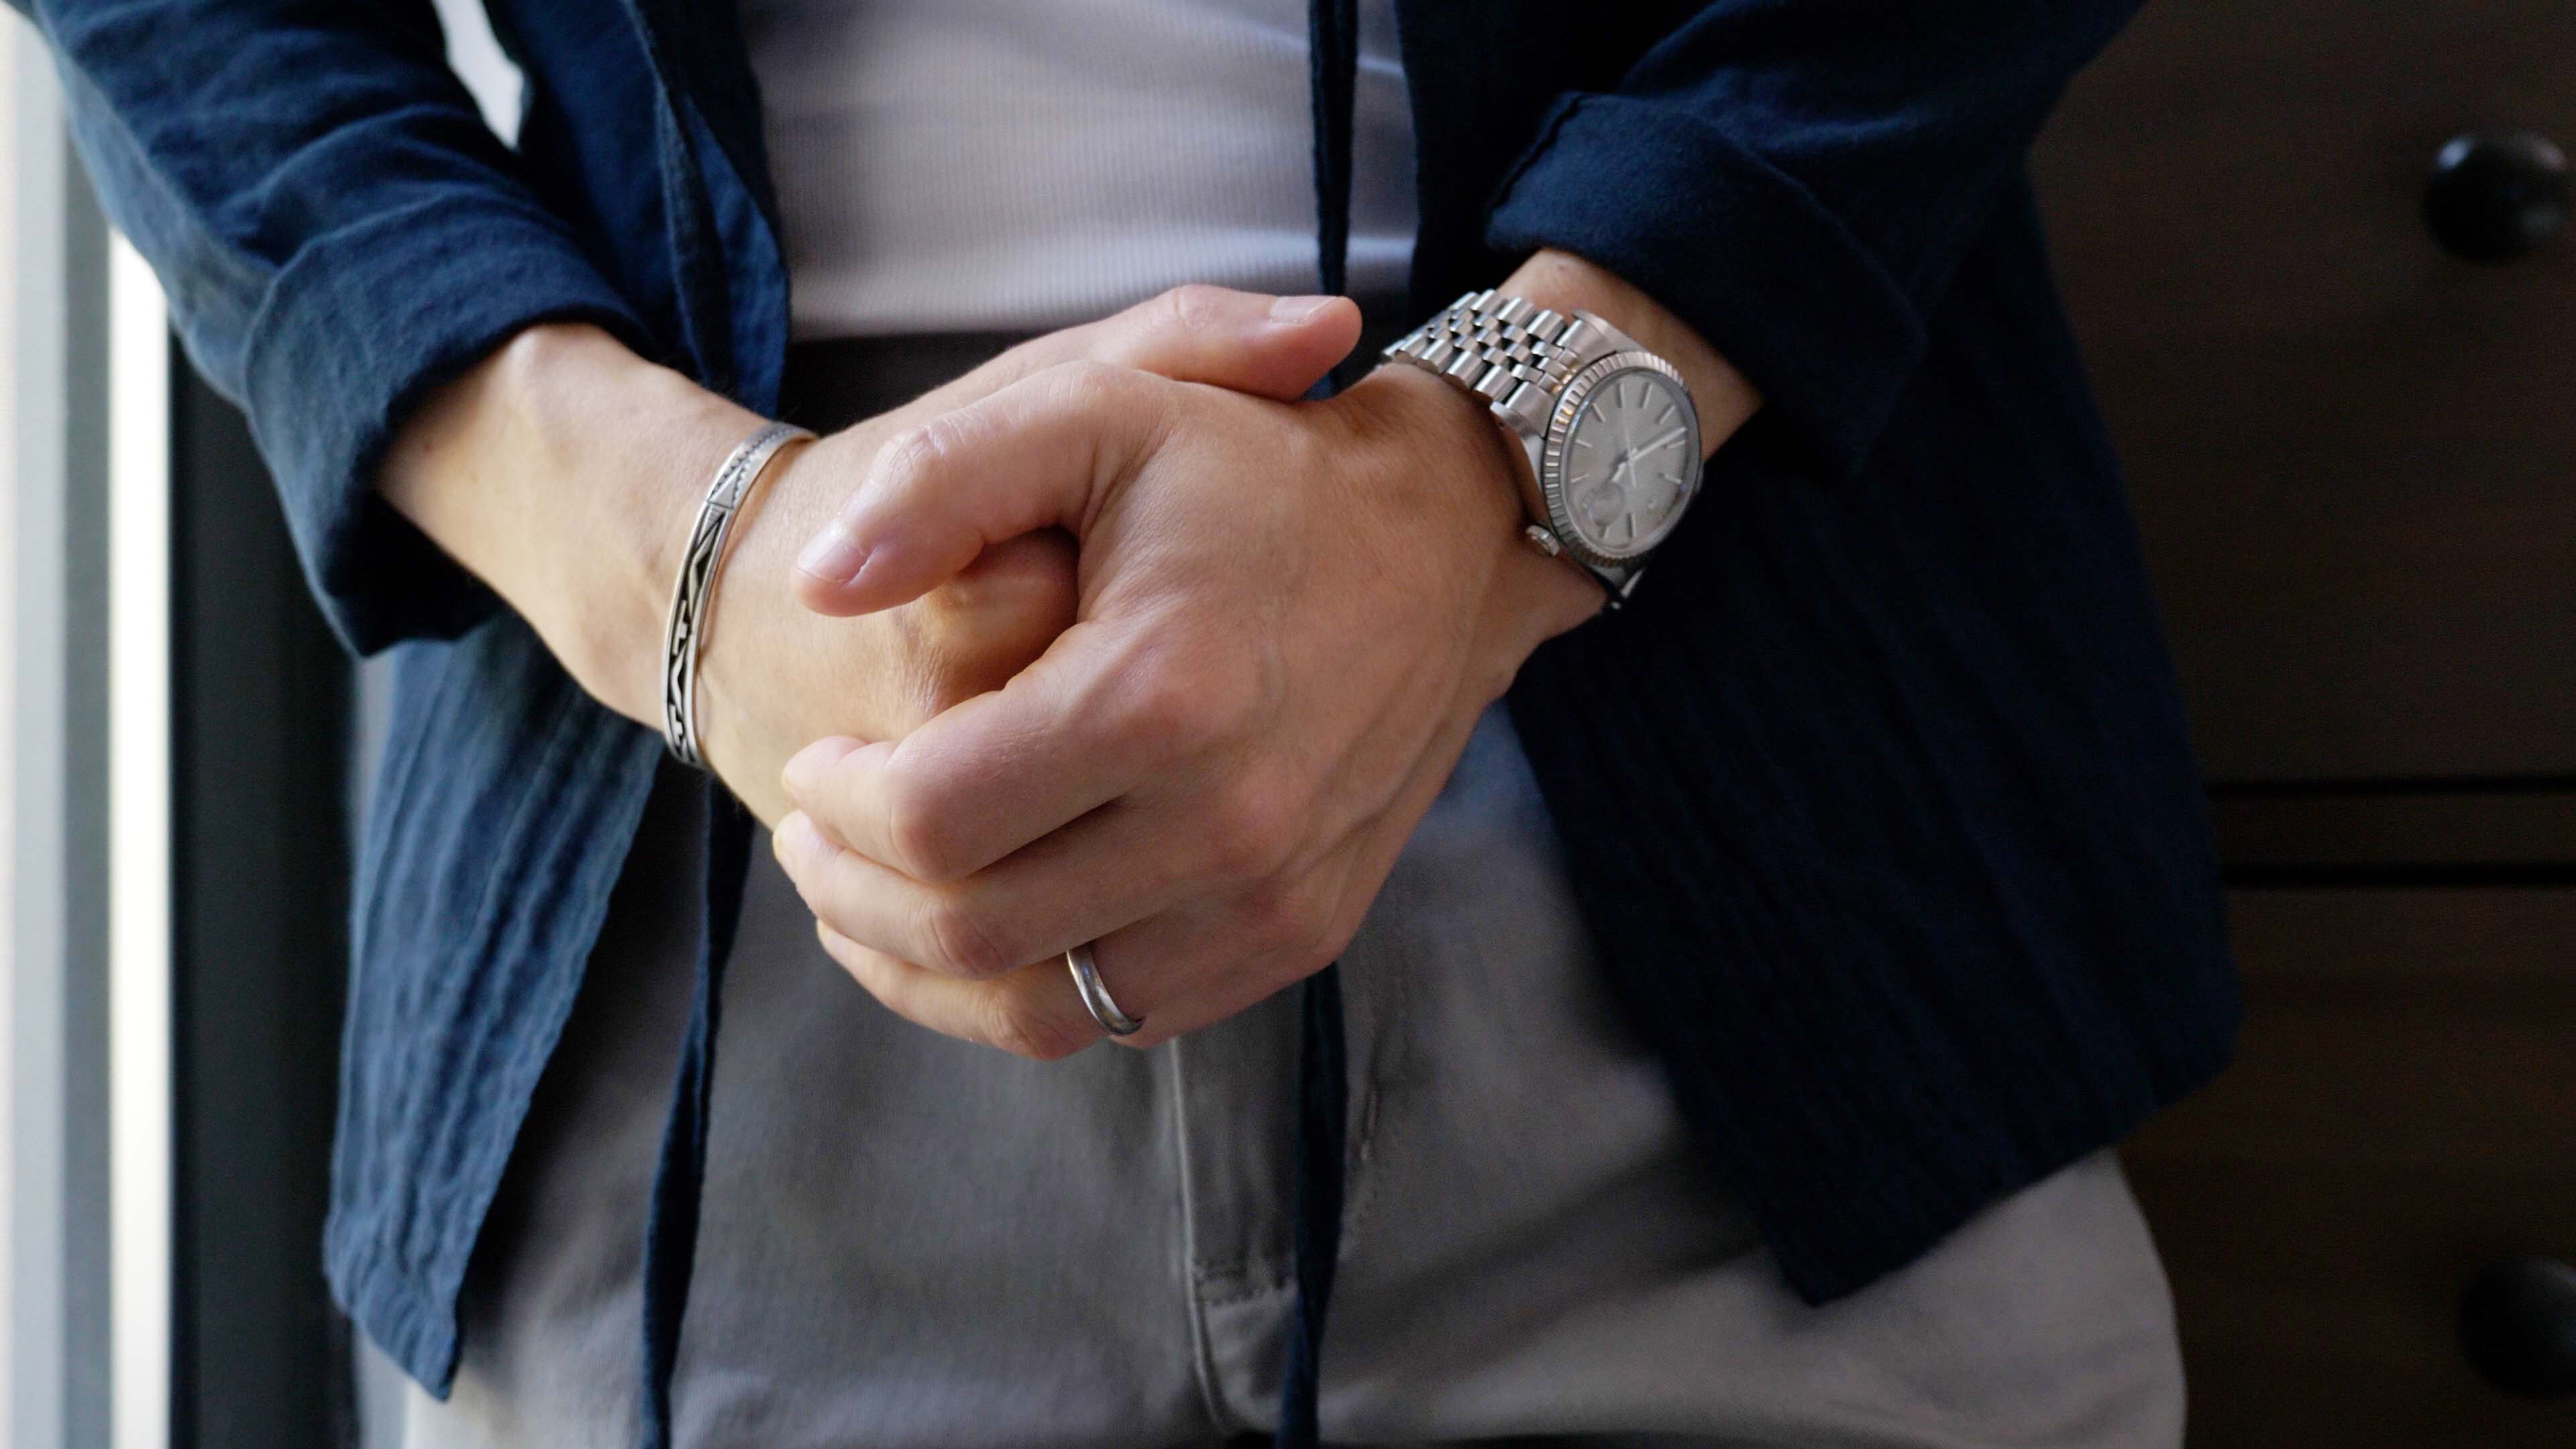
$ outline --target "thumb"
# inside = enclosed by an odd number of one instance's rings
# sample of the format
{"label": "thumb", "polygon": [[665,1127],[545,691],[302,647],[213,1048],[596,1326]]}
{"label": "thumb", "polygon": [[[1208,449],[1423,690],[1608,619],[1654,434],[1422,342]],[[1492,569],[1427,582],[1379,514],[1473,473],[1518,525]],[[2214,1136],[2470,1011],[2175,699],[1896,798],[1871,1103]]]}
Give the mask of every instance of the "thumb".
{"label": "thumb", "polygon": [[942,411],[963,406],[1047,369],[1072,362],[1095,361],[1283,401],[1295,401],[1351,351],[1363,330],[1360,309],[1346,297],[1280,296],[1195,284],[1174,288],[1107,318],[1035,337],[922,398],[923,407]]}
{"label": "thumb", "polygon": [[1353,350],[1363,329],[1360,308],[1348,298],[1332,296],[1274,296],[1203,285],[1177,287],[1103,321],[1057,333],[1049,341],[1073,348],[1059,362],[1086,356],[1181,381],[1199,383],[1285,401],[1296,401]]}
{"label": "thumb", "polygon": [[[1061,372],[1089,377],[1124,370],[1139,385],[1157,376],[1286,401],[1298,400],[1354,348],[1363,326],[1359,307],[1346,297],[1280,296],[1195,284],[1172,289],[1110,317],[1034,338],[913,403],[904,413],[935,420],[889,443],[863,489],[802,555],[793,590],[806,607],[832,616],[868,612],[904,601],[882,597],[895,552],[879,555],[862,588],[859,575],[872,553],[853,532],[861,517],[897,523],[882,500],[909,489],[890,489],[885,459],[916,467],[924,441],[942,445],[975,432],[980,405],[1016,387]],[[988,527],[978,537],[998,541],[1025,529],[994,532]],[[941,579],[971,563],[971,555],[943,567]],[[1032,492],[1021,500],[1033,511],[1047,500]],[[919,565],[922,556],[907,547],[902,556]],[[905,598],[941,581],[935,577]]]}
{"label": "thumb", "polygon": [[845,508],[799,555],[796,594],[805,607],[827,615],[865,614],[906,603],[955,576],[994,543],[1053,526],[1078,535],[1099,494],[1133,470],[1155,445],[1174,394],[1172,384],[1149,374],[1095,360],[1052,367],[964,407],[939,415],[886,443]]}

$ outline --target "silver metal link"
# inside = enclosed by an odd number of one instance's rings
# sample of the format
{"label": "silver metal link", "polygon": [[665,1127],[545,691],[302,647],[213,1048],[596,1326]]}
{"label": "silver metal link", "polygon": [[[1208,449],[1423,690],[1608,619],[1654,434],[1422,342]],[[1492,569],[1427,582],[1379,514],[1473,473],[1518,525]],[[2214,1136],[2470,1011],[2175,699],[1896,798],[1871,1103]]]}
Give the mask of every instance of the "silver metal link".
{"label": "silver metal link", "polygon": [[[1619,353],[1644,350],[1608,323],[1584,313],[1559,313],[1518,297],[1499,297],[1490,290],[1469,293],[1384,351],[1385,360],[1405,362],[1447,378],[1486,402],[1497,420],[1527,454],[1531,475],[1522,479],[1531,520],[1525,535],[1543,552],[1582,569],[1610,593],[1610,606],[1616,608],[1643,572],[1644,559],[1590,554],[1558,515],[1549,479],[1558,464],[1544,452],[1579,373],[1609,364]],[[1639,363],[1662,371],[1678,386],[1679,376],[1651,353]]]}
{"label": "silver metal link", "polygon": [[1538,307],[1525,299],[1482,291],[1464,295],[1451,307],[1384,351],[1385,358],[1414,363],[1454,380],[1504,409],[1531,412],[1533,400],[1522,395],[1534,387],[1548,394],[1562,388],[1582,362],[1581,349],[1597,340],[1597,331],[1579,319]]}

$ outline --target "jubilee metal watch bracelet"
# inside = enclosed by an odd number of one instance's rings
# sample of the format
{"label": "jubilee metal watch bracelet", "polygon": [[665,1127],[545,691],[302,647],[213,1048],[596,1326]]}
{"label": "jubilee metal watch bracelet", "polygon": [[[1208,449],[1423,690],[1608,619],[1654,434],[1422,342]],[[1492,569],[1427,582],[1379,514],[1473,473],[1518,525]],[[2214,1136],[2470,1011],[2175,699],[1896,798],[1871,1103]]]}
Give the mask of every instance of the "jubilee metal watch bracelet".
{"label": "jubilee metal watch bracelet", "polygon": [[1697,410],[1677,369],[1599,317],[1580,311],[1559,314],[1523,299],[1482,291],[1467,296],[1386,350],[1384,357],[1430,370],[1482,400],[1528,461],[1521,480],[1529,523],[1525,532],[1536,547],[1585,569],[1608,590],[1614,608],[1632,592],[1651,553],[1668,537],[1697,492],[1702,473]]}

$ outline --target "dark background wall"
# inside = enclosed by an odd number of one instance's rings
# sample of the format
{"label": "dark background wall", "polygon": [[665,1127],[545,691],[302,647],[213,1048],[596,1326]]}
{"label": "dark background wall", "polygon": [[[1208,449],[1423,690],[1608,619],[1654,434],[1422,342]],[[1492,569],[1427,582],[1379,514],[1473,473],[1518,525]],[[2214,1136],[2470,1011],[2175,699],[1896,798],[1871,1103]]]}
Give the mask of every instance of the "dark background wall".
{"label": "dark background wall", "polygon": [[319,1264],[347,950],[347,758],[350,745],[350,667],[305,592],[275,495],[241,418],[179,361],[172,377],[175,1130],[174,1449],[337,1449],[354,1435],[348,1330],[328,1300]]}

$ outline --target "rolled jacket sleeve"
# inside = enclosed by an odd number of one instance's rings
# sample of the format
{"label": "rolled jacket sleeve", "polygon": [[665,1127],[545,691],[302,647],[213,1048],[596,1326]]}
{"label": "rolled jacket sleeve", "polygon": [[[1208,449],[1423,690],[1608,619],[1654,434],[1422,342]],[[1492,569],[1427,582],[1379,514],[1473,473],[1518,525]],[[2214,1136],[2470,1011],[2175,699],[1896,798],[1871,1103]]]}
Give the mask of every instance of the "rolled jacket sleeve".
{"label": "rolled jacket sleeve", "polygon": [[1691,324],[1759,389],[1833,477],[1858,471],[1925,352],[1928,316],[2069,78],[2128,20],[2133,0],[2048,4],[1966,0],[1864,5],[1816,0],[1721,0],[1664,37],[1611,90],[1563,96],[1505,183],[1487,225],[1486,244],[1509,255],[1552,246],[1584,256],[1639,286]]}
{"label": "rolled jacket sleeve", "polygon": [[449,637],[480,622],[495,600],[375,493],[372,477],[395,429],[419,399],[522,328],[544,320],[593,320],[639,345],[645,330],[574,235],[513,173],[513,161],[446,64],[438,21],[427,4],[240,0],[42,0],[35,12],[62,73],[74,134],[110,215],[157,270],[186,350],[217,391],[243,407],[278,487],[307,576],[337,632],[361,653],[414,637]]}

